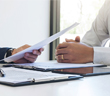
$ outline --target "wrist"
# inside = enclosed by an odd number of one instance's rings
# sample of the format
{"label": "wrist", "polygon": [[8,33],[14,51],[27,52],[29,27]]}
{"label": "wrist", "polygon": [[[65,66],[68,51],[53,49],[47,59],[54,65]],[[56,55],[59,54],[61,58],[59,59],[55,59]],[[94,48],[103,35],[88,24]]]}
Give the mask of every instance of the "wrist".
{"label": "wrist", "polygon": [[94,52],[92,47],[89,47],[89,53],[88,58],[89,56],[89,62],[93,62],[93,60]]}
{"label": "wrist", "polygon": [[9,49],[6,53],[6,57],[7,57],[11,56],[14,49],[13,48]]}

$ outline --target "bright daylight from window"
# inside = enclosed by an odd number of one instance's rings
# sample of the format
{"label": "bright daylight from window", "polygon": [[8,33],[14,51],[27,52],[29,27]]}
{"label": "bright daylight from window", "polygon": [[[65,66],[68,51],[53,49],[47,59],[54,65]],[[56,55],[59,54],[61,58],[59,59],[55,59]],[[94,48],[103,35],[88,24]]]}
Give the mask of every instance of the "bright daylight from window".
{"label": "bright daylight from window", "polygon": [[79,25],[75,28],[69,31],[60,37],[60,43],[65,41],[65,38],[72,39],[73,39],[77,36],[80,36],[82,38],[85,33],[86,32],[91,28],[92,22],[93,22],[95,18],[98,13],[99,10],[103,4],[105,0],[61,0],[61,7],[60,12],[61,10],[60,15],[61,15],[60,18],[61,22],[60,20],[60,30],[62,30],[67,27],[68,27],[73,24],[73,23],[78,22],[81,24]]}

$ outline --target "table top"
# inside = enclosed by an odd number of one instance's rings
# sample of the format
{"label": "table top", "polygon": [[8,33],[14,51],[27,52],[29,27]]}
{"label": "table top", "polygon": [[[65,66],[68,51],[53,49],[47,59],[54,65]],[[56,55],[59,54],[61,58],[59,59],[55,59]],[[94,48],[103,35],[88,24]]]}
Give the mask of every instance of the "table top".
{"label": "table top", "polygon": [[97,76],[85,77],[77,80],[67,81],[60,82],[50,83],[41,84],[31,85],[16,87],[13,87],[4,85],[0,85],[0,96],[110,96],[110,75],[99,75],[101,76]]}

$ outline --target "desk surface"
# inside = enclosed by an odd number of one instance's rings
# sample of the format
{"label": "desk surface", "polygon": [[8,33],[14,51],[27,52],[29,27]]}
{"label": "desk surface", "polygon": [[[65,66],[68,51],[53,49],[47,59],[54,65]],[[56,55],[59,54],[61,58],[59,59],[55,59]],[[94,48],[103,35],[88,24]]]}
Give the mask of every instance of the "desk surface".
{"label": "desk surface", "polygon": [[104,75],[100,76],[97,76],[87,77],[77,80],[61,82],[53,83],[40,84],[36,85],[32,85],[16,87],[12,87],[4,85],[0,85],[0,96],[110,96],[110,75]]}

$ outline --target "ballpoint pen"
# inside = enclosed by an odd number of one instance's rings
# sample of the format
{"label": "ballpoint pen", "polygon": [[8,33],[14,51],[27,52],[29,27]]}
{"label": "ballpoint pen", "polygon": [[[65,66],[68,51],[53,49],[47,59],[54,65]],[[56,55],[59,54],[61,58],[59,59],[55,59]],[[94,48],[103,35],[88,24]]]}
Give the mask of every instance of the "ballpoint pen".
{"label": "ballpoint pen", "polygon": [[5,72],[1,69],[0,70],[0,77],[4,77],[5,76]]}

